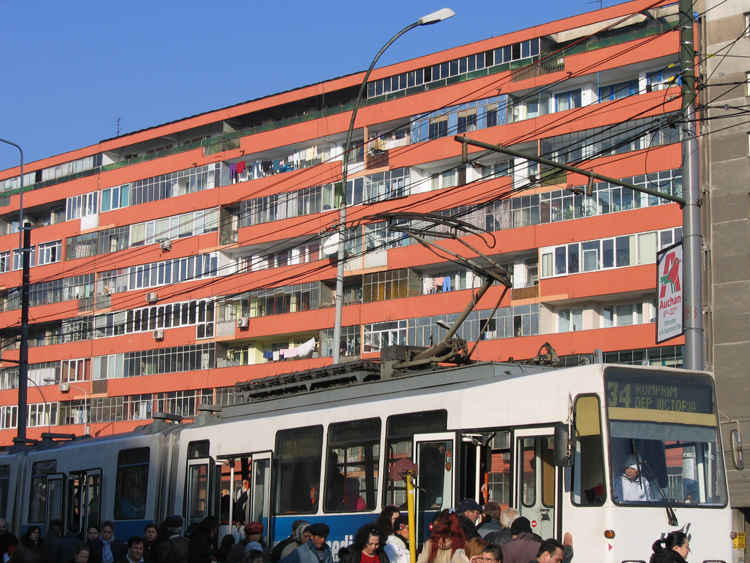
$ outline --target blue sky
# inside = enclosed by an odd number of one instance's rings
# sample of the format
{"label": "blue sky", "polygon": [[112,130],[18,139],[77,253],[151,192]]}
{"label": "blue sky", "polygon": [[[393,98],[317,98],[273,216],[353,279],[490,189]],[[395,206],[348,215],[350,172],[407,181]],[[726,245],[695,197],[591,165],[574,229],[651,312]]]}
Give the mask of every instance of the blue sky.
{"label": "blue sky", "polygon": [[[360,3],[339,1],[132,0],[117,2],[106,0],[4,0],[0,5],[0,78],[0,137],[22,145],[26,163],[86,146],[117,135],[116,119],[120,117],[122,134],[365,69],[381,46],[399,30],[424,15],[444,7],[451,7],[457,15],[441,24],[414,29],[394,43],[379,62],[381,66],[597,9],[600,3],[583,0],[535,0],[528,2],[497,0],[387,0]],[[0,170],[18,165],[18,150],[0,143]],[[604,8],[621,2],[604,0]]]}

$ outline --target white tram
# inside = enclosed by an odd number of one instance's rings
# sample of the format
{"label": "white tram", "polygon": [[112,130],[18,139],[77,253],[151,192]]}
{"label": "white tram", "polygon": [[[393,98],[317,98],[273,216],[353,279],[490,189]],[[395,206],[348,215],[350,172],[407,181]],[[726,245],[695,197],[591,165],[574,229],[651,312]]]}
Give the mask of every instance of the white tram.
{"label": "white tram", "polygon": [[[652,543],[663,533],[691,524],[691,561],[732,561],[731,521],[713,378],[710,374],[676,369],[595,364],[564,368],[492,362],[391,373],[372,362],[358,362],[236,385],[247,401],[220,409],[206,409],[192,424],[170,424],[164,419],[131,433],[104,438],[80,438],[59,443],[47,441],[22,452],[0,456],[0,504],[15,531],[56,518],[89,522],[114,519],[118,537],[142,532],[145,523],[181,512],[189,525],[211,514],[218,517],[226,534],[240,521],[259,520],[265,524],[268,544],[289,536],[292,520],[325,521],[331,528],[329,542],[335,550],[351,542],[357,527],[373,520],[385,505],[406,505],[405,484],[389,475],[391,465],[406,459],[417,463],[417,536],[422,543],[434,514],[466,497],[517,507],[542,537],[573,535],[576,561],[648,561]],[[618,484],[628,457],[637,459],[642,474],[651,484],[652,498],[635,500],[620,497]]]}

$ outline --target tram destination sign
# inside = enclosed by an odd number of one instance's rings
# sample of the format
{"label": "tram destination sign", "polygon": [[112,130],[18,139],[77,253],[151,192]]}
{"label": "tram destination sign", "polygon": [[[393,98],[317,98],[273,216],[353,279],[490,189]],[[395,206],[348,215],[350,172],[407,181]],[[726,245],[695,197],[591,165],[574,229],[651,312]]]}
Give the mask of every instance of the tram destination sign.
{"label": "tram destination sign", "polygon": [[606,397],[608,408],[642,409],[704,414],[714,414],[713,389],[711,383],[703,378],[672,376],[664,377],[657,374],[631,373],[616,372],[607,374],[606,381]]}

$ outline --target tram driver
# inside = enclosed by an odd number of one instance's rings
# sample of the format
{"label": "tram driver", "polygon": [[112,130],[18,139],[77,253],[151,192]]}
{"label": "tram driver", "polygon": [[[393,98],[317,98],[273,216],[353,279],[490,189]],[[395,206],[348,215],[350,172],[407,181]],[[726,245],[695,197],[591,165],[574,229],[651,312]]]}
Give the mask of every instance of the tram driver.
{"label": "tram driver", "polygon": [[614,496],[617,501],[626,502],[649,502],[655,500],[651,483],[641,474],[642,466],[644,461],[638,457],[632,454],[627,456],[623,473],[615,479],[614,488]]}

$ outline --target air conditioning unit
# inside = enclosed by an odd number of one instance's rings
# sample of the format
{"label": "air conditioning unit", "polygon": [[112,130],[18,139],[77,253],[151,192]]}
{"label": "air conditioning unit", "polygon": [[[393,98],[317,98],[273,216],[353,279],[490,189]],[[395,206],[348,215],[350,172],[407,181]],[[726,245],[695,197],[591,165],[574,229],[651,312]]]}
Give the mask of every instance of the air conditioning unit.
{"label": "air conditioning unit", "polygon": [[238,328],[243,329],[247,329],[249,326],[249,318],[247,317],[242,317],[237,320],[237,324]]}
{"label": "air conditioning unit", "polygon": [[153,336],[155,340],[160,341],[164,340],[164,331],[162,330],[156,330],[153,332]]}
{"label": "air conditioning unit", "polygon": [[158,302],[158,296],[157,292],[148,292],[146,296],[146,299],[149,304],[154,304]]}
{"label": "air conditioning unit", "polygon": [[160,241],[160,247],[162,251],[169,251],[172,249],[172,245],[171,240],[166,239],[168,240],[164,240]]}

